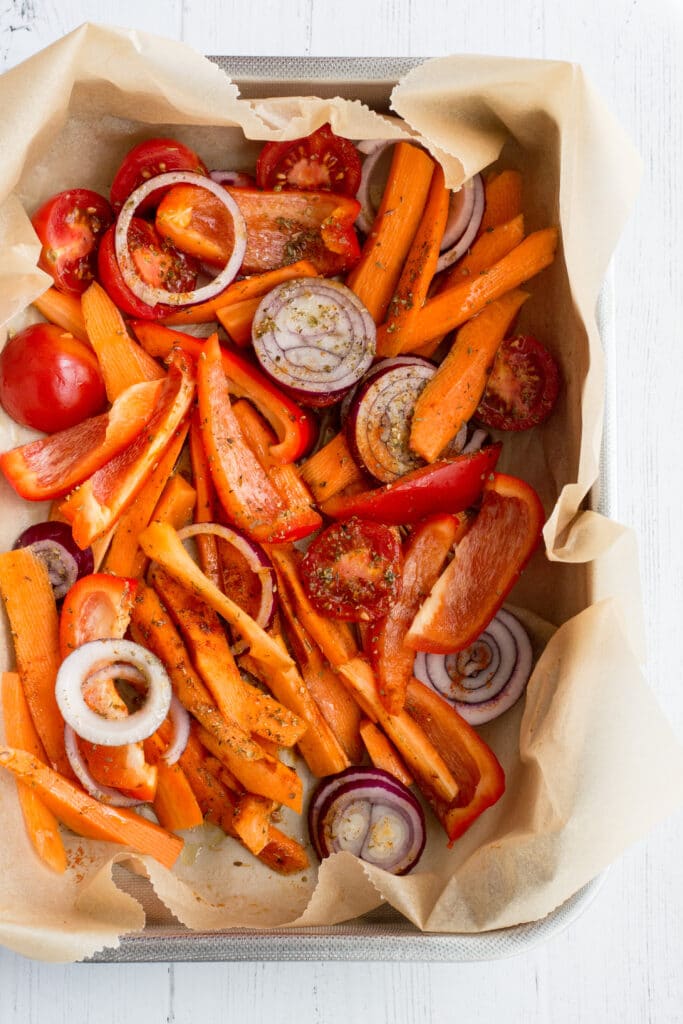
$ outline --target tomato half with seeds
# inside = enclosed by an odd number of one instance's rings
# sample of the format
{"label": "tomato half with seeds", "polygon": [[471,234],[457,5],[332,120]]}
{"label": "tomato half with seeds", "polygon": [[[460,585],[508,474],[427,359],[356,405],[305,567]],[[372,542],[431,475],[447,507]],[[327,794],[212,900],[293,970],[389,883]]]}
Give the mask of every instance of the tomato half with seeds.
{"label": "tomato half with seeds", "polygon": [[306,137],[279,143],[266,143],[257,159],[256,176],[258,186],[263,189],[294,189],[308,191],[329,191],[348,196],[355,196],[361,181],[361,161],[355,146],[351,141],[337,136],[328,123]]}
{"label": "tomato half with seeds", "polygon": [[333,524],[321,533],[310,545],[302,561],[302,580],[308,596],[317,611],[335,618],[353,621],[372,621],[386,614],[400,593],[402,578],[402,554],[400,540],[396,530],[381,524],[354,518]]}
{"label": "tomato half with seeds", "polygon": [[102,235],[114,219],[112,208],[106,199],[97,193],[86,189],[74,189],[59,193],[47,201],[32,218],[32,224],[42,244],[39,266],[52,276],[56,287],[61,291],[74,294],[83,294],[95,276],[98,243]]}
{"label": "tomato half with seeds", "polygon": [[486,387],[476,414],[477,419],[493,429],[520,431],[534,427],[544,422],[551,414],[560,390],[561,376],[557,363],[546,347],[535,336],[521,335],[504,340],[498,350]]}
{"label": "tomato half with seeds", "polygon": [[[132,192],[148,179],[164,173],[175,171],[186,171],[207,175],[208,171],[201,159],[193,150],[174,139],[165,137],[147,140],[138,144],[129,151],[116,174],[111,187],[111,203],[115,210],[119,210]],[[140,206],[139,210],[154,208],[165,190],[156,190]]]}

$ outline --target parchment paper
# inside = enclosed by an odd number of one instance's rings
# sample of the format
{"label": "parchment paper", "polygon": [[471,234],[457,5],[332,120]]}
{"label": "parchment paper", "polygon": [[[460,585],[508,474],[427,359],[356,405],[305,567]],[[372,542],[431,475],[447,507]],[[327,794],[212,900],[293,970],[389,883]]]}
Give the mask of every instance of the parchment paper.
{"label": "parchment paper", "polygon": [[[630,532],[583,507],[597,474],[602,422],[602,356],[594,316],[596,300],[611,252],[634,197],[639,167],[632,148],[577,67],[568,64],[460,56],[429,61],[409,74],[392,92],[393,119],[376,114],[359,102],[304,98],[248,102],[215,66],[185,46],[138,33],[84,26],[0,79],[0,136],[4,142],[0,177],[0,321],[18,325],[25,306],[47,286],[46,276],[34,268],[39,248],[27,217],[43,199],[66,187],[86,186],[107,193],[115,169],[129,146],[143,138],[168,132],[196,148],[210,167],[251,168],[260,140],[297,137],[330,120],[335,130],[354,139],[418,134],[444,164],[451,187],[497,159],[524,172],[527,230],[559,222],[563,239],[556,263],[533,282],[522,320],[551,345],[562,366],[565,384],[557,412],[543,428],[507,440],[503,467],[535,484],[549,513],[545,543],[511,596],[531,626],[540,655],[525,700],[482,732],[501,760],[507,774],[507,794],[450,850],[431,816],[428,849],[416,873],[398,880],[343,853],[293,879],[281,879],[256,862],[242,847],[210,828],[193,830],[173,874],[148,858],[121,853],[112,846],[67,836],[71,868],[59,878],[39,864],[24,835],[12,778],[0,774],[0,942],[27,955],[56,961],[81,958],[143,926],[143,910],[111,882],[112,861],[123,859],[150,877],[157,893],[182,923],[197,929],[329,924],[353,918],[387,899],[421,929],[472,932],[538,919],[568,898],[683,799],[683,754],[638,670],[643,648],[635,549]],[[27,506],[0,480],[0,544],[6,549],[28,521],[43,518],[45,509]],[[0,451],[32,435],[4,419],[0,423]],[[11,644],[2,622],[2,668],[12,664]],[[287,813],[284,827],[303,837],[303,824]]]}

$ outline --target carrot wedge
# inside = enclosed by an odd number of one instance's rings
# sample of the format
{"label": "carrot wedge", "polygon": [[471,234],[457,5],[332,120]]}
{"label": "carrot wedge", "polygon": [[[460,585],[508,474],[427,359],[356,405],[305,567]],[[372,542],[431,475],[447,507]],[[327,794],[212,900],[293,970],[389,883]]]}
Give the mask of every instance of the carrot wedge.
{"label": "carrot wedge", "polygon": [[305,850],[298,841],[283,833],[272,824],[268,831],[268,843],[258,855],[259,859],[268,867],[281,874],[289,875],[301,872],[309,866],[309,861]]}
{"label": "carrot wedge", "polygon": [[203,814],[192,789],[183,770],[179,764],[168,765],[162,758],[166,745],[156,733],[143,742],[146,760],[157,767],[157,779],[156,790],[153,802],[153,808],[160,825],[170,831],[190,829],[203,823]]}
{"label": "carrot wedge", "polygon": [[387,771],[395,777],[406,786],[412,785],[413,779],[395,748],[380,729],[369,719],[364,719],[360,726],[360,733],[372,764],[377,768]]}
{"label": "carrot wedge", "polygon": [[301,781],[293,770],[260,749],[256,743],[243,740],[237,731],[228,726],[228,729],[222,729],[220,738],[200,725],[198,733],[202,743],[212,754],[228,767],[246,790],[271,799],[301,813],[303,796]]}
{"label": "carrot wedge", "polygon": [[183,840],[131,811],[103,804],[91,797],[57,772],[45,765],[27,752],[7,747],[0,747],[0,765],[33,789],[57,818],[75,833],[89,838],[114,842],[131,848],[137,852],[152,856],[165,866],[171,869],[183,847]]}
{"label": "carrot wedge", "polygon": [[485,185],[485,207],[479,230],[480,235],[492,228],[508,221],[517,216],[522,211],[522,177],[519,171],[507,169],[489,179]]}
{"label": "carrot wedge", "polygon": [[[405,330],[401,351],[409,351],[419,347],[434,338],[460,326],[490,303],[530,279],[553,262],[558,239],[557,228],[548,228],[532,233],[509,253],[490,268],[487,273],[447,289],[426,302],[422,309],[410,321]],[[388,341],[386,331],[380,327],[377,337],[377,355],[384,355]]]}
{"label": "carrot wedge", "polygon": [[273,801],[267,800],[262,797],[247,793],[238,798],[233,818],[233,826],[239,838],[252,854],[257,855],[263,850],[268,843],[268,834],[270,822],[270,816],[275,807]]}
{"label": "carrot wedge", "polygon": [[[17,779],[17,790],[23,818],[29,839],[40,859],[56,872],[63,873],[67,865],[66,854],[60,833],[57,819],[31,787]],[[46,756],[32,720],[18,673],[2,673],[2,705],[5,737],[8,744],[25,751],[40,761],[46,761]]]}
{"label": "carrot wedge", "polygon": [[169,477],[155,508],[152,515],[152,520],[169,523],[177,531],[192,522],[197,495],[195,489],[184,477],[178,473]]}
{"label": "carrot wedge", "polygon": [[518,311],[529,296],[526,292],[515,289],[489,304],[479,313],[460,328],[450,351],[420,394],[415,405],[410,434],[410,447],[429,463],[434,462],[447,444],[475,412],[483,394],[495,355]]}
{"label": "carrot wedge", "polygon": [[81,302],[83,315],[88,337],[97,356],[104,380],[108,399],[112,401],[129,386],[142,381],[160,379],[166,376],[163,368],[140,347],[128,334],[122,317],[116,306],[98,282],[93,282],[82,296]]}
{"label": "carrot wedge", "polygon": [[252,339],[252,324],[257,309],[262,298],[256,297],[226,306],[217,311],[217,318],[235,345],[243,348],[248,346]]}
{"label": "carrot wedge", "polygon": [[344,433],[342,431],[306,461],[300,471],[301,478],[309,487],[316,501],[322,501],[337,494],[353,483],[364,484],[364,475],[357,465],[348,446]]}
{"label": "carrot wedge", "polygon": [[81,301],[78,296],[60,292],[56,288],[52,287],[33,301],[33,306],[51,323],[55,324],[85,343],[90,344],[81,307]]}

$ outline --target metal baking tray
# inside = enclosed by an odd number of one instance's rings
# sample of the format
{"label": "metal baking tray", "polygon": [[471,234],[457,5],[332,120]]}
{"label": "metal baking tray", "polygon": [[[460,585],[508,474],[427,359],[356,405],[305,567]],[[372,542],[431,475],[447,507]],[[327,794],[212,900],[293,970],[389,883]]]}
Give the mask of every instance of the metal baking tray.
{"label": "metal baking tray", "polygon": [[[603,872],[542,920],[513,927],[475,934],[424,933],[387,904],[359,918],[334,926],[268,930],[244,929],[203,932],[191,931],[179,923],[155,895],[148,882],[116,866],[113,876],[120,887],[141,902],[148,920],[143,931],[122,937],[118,949],[107,948],[87,959],[86,963],[268,961],[366,961],[467,962],[499,959],[523,953],[570,926],[595,898],[605,878]],[[249,57],[210,56],[236,83],[243,97],[253,99],[276,95],[310,95],[360,100],[377,111],[388,112],[391,91],[397,80],[426,58],[408,57],[395,58]],[[606,515],[615,515],[615,440],[612,427],[613,402],[609,386],[613,354],[612,291],[609,274],[598,302],[597,317],[605,353],[607,387],[600,477],[589,498],[590,507]]]}

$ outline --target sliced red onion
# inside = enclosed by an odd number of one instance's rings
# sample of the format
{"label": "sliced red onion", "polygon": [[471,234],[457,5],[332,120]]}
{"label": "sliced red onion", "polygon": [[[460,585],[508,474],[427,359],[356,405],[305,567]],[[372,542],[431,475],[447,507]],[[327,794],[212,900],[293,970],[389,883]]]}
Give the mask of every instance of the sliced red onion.
{"label": "sliced red onion", "polygon": [[93,553],[91,547],[81,550],[75,543],[70,525],[57,521],[46,521],[32,526],[23,531],[14,543],[14,549],[28,547],[45,564],[56,601],[62,599],[76,580],[82,576],[92,574],[94,567]]}
{"label": "sliced red onion", "polygon": [[[160,303],[168,305],[181,306],[193,304],[208,300],[226,288],[237,274],[242,264],[246,249],[247,235],[244,218],[237,204],[228,191],[210,178],[196,173],[179,171],[165,173],[148,179],[133,192],[124,203],[116,224],[115,233],[115,243],[116,259],[126,284],[137,297],[150,306]],[[178,184],[189,184],[208,190],[225,206],[232,220],[233,228],[233,250],[227,263],[208,284],[189,292],[173,292],[150,285],[138,275],[128,244],[128,233],[132,219],[137,209],[150,193],[159,188],[167,188]]]}
{"label": "sliced red onion", "polygon": [[215,523],[197,523],[183,528],[177,532],[181,541],[203,534],[210,534],[221,538],[238,550],[257,577],[261,586],[261,598],[255,620],[266,631],[272,623],[276,608],[277,579],[272,563],[262,548],[239,531],[234,528]]}
{"label": "sliced red onion", "polygon": [[65,724],[64,731],[65,751],[72,770],[87,792],[94,798],[105,804],[113,806],[129,808],[140,805],[144,801],[124,795],[120,790],[105,786],[96,781],[90,772],[84,757],[79,747],[77,734],[69,724]]}
{"label": "sliced red onion", "polygon": [[368,310],[352,291],[343,284],[318,278],[286,281],[265,295],[256,311],[252,329],[254,350],[262,368],[274,381],[306,404],[324,406],[334,403],[363,376],[370,366],[376,350],[376,328]]}
{"label": "sliced red onion", "polygon": [[460,189],[451,191],[449,203],[449,210],[446,225],[440,247],[440,252],[446,251],[458,242],[469,225],[474,208],[476,189],[475,185],[476,177],[463,183]]}
{"label": "sliced red onion", "polygon": [[236,188],[255,188],[255,180],[253,176],[246,173],[233,170],[213,170],[209,172],[210,178],[218,184],[225,186],[230,186]]}
{"label": "sliced red onion", "polygon": [[366,234],[370,232],[379,207],[386,177],[381,181],[378,197],[373,195],[372,179],[375,173],[383,155],[396,144],[396,140],[367,140],[358,144],[357,148],[362,152],[367,154],[363,163],[360,183],[356,198],[362,205],[356,221],[357,228]]}
{"label": "sliced red onion", "polygon": [[409,444],[411,423],[416,401],[427,383],[435,374],[436,368],[426,360],[419,363],[397,364],[389,360],[380,370],[373,368],[373,372],[358,389],[345,424],[346,437],[355,459],[368,473],[384,483],[389,483],[423,465],[424,461],[412,451]]}
{"label": "sliced red onion", "polygon": [[342,425],[344,424],[357,391],[378,372],[383,371],[386,367],[402,365],[428,365],[435,368],[435,364],[423,357],[411,355],[402,355],[381,360],[371,366],[355,387],[348,391],[344,396],[339,408],[339,413]]}
{"label": "sliced red onion", "polygon": [[[101,639],[84,643],[69,654],[61,664],[55,681],[55,694],[60,711],[64,719],[82,739],[105,746],[118,746],[143,740],[156,731],[168,714],[172,693],[169,677],[161,661],[141,645],[123,639]],[[83,686],[94,673],[105,668],[110,669],[120,661],[139,670],[146,682],[146,698],[141,707],[124,718],[109,719],[92,710],[84,699]]]}
{"label": "sliced red onion", "polygon": [[171,742],[162,756],[163,760],[170,766],[177,762],[185,750],[190,736],[191,720],[189,713],[174,693],[172,697],[169,712],[169,716],[173,731]]}
{"label": "sliced red onion", "polygon": [[389,773],[379,769],[354,767],[322,781],[313,795],[309,810],[309,829],[313,844],[320,859],[343,850],[350,852],[366,862],[397,875],[409,872],[420,859],[426,840],[426,826],[422,807],[410,790]]}
{"label": "sliced red onion", "polygon": [[481,725],[499,716],[511,707],[523,693],[531,673],[533,654],[529,637],[520,622],[508,611],[501,609],[482,634],[468,648],[455,654],[442,655],[418,652],[414,664],[414,675],[454,706],[460,715],[472,725]]}
{"label": "sliced red onion", "polygon": [[491,438],[488,432],[480,428],[473,430],[462,450],[462,454],[467,454],[481,449],[491,442]]}
{"label": "sliced red onion", "polygon": [[[441,251],[437,264],[437,273],[446,269],[463,256],[473,241],[479,229],[484,211],[485,196],[481,176],[477,174],[462,186],[461,191],[469,187],[473,194],[472,206],[469,217],[459,237],[455,238],[455,229],[460,227],[460,216],[455,214],[451,225],[447,224],[446,232],[441,247]],[[468,201],[468,195],[464,195],[463,202]]]}

